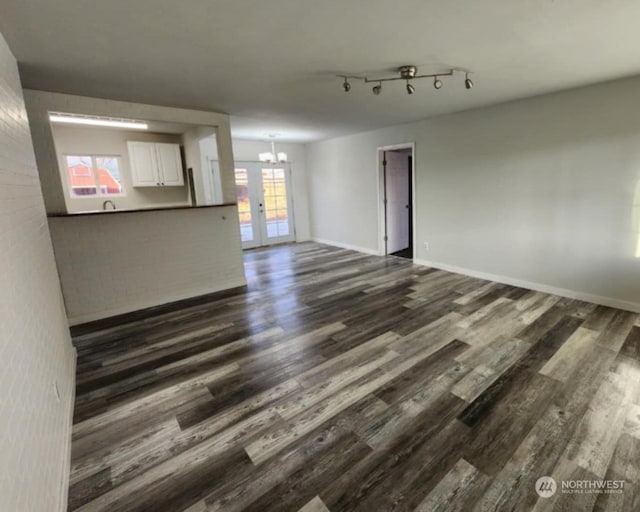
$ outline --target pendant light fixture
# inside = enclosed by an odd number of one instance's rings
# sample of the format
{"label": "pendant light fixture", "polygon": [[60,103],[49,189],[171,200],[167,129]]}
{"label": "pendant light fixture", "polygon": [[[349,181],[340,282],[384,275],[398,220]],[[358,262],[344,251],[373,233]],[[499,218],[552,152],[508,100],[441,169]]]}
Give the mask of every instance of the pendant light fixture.
{"label": "pendant light fixture", "polygon": [[268,136],[271,140],[271,152],[263,152],[259,153],[259,161],[261,162],[274,164],[277,163],[286,163],[288,159],[288,156],[286,152],[276,152],[275,146],[275,142],[276,134],[269,134]]}

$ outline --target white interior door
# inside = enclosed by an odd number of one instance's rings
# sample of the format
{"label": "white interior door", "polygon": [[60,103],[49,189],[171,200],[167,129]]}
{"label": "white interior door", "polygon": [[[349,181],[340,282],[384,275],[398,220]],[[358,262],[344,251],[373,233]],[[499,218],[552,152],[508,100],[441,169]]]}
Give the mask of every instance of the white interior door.
{"label": "white interior door", "polygon": [[210,172],[205,172],[204,175],[205,201],[209,204],[220,204],[223,202],[222,185],[219,162],[215,160],[205,157],[206,165]]}
{"label": "white interior door", "polygon": [[292,241],[295,239],[290,180],[290,169],[288,164],[265,164],[253,162],[237,162],[235,172],[241,235],[243,248],[248,248]]}
{"label": "white interior door", "polygon": [[409,232],[410,199],[409,194],[409,160],[410,150],[404,151],[386,151],[386,158],[386,202],[387,254],[391,254],[398,251],[409,248],[410,243]]}

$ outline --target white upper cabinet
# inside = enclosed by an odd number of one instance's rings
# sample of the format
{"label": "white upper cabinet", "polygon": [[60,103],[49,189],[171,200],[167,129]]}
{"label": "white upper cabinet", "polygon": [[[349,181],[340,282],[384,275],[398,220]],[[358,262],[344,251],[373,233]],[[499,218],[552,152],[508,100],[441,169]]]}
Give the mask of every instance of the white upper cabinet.
{"label": "white upper cabinet", "polygon": [[156,143],[155,145],[158,164],[162,178],[161,183],[165,186],[182,186],[184,183],[180,146],[176,144],[164,143]]}
{"label": "white upper cabinet", "polygon": [[138,187],[183,186],[184,180],[180,148],[178,144],[127,141],[128,146],[133,186]]}
{"label": "white upper cabinet", "polygon": [[128,141],[128,148],[133,187],[139,187],[160,186],[160,182],[155,147],[153,143],[137,142]]}

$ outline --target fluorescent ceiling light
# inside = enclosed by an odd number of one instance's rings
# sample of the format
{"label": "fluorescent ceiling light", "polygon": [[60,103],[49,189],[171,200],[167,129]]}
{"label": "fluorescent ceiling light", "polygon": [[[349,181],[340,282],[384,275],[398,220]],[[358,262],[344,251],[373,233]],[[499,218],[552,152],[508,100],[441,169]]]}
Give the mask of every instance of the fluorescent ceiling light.
{"label": "fluorescent ceiling light", "polygon": [[49,117],[51,122],[58,123],[77,124],[84,125],[131,129],[148,130],[148,123],[129,120],[92,117],[79,116],[55,113],[51,113]]}

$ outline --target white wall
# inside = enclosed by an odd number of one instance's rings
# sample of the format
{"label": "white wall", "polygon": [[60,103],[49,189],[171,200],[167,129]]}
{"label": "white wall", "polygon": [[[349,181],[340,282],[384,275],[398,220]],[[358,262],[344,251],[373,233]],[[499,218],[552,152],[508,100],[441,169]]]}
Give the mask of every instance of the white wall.
{"label": "white wall", "polygon": [[636,193],[640,178],[640,100],[640,78],[633,78],[430,119],[425,121],[314,143],[307,146],[307,167],[310,196],[311,232],[314,238],[377,252],[379,248],[376,155],[376,147],[415,141],[417,259],[446,268],[634,310],[640,310],[640,260],[636,256],[639,234],[640,194]]}
{"label": "white wall", "polygon": [[[276,142],[277,151],[286,151],[291,168],[292,180],[292,189],[295,227],[296,231],[296,242],[310,240],[309,209],[305,149],[305,145],[294,143],[284,143]],[[257,161],[259,153],[271,151],[271,142],[233,139],[232,143],[235,162],[250,161]],[[204,146],[204,154],[212,160],[218,160],[216,147],[208,141]]]}
{"label": "white wall", "polygon": [[105,196],[75,198],[70,195],[65,176],[65,196],[68,212],[102,210],[105,199],[112,200],[118,209],[137,209],[191,204],[187,185],[180,187],[133,187],[127,141],[181,143],[181,135],[154,133],[90,127],[75,127],[60,125],[53,125],[52,130],[60,168],[65,169],[65,155],[98,155],[119,156],[119,165],[123,188],[126,193],[122,196],[103,197]]}
{"label": "white wall", "polygon": [[75,366],[75,353],[70,341],[52,249],[16,63],[0,34],[0,263],[0,390],[0,511],[45,511],[66,510]]}
{"label": "white wall", "polygon": [[231,288],[245,284],[237,210],[236,206],[226,206],[149,211],[51,217],[49,221],[69,322],[73,325]]}

